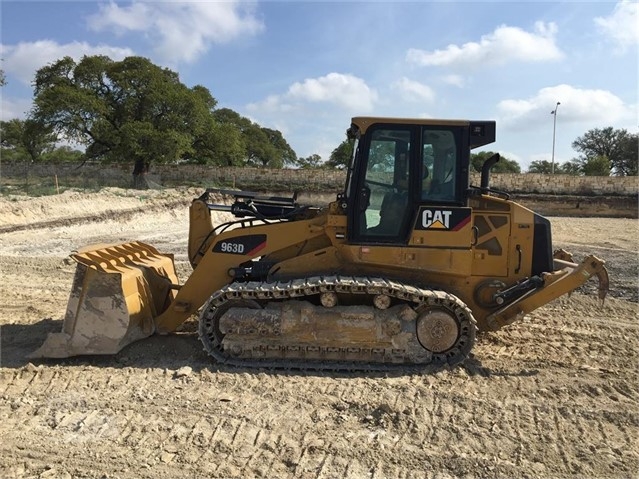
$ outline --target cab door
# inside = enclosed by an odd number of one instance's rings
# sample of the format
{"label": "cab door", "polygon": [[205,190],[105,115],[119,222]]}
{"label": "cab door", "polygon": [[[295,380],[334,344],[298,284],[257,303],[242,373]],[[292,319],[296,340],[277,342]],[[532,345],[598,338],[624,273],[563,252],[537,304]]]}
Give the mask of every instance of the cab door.
{"label": "cab door", "polygon": [[373,125],[367,133],[367,141],[362,141],[357,186],[357,194],[354,200],[350,217],[349,238],[351,243],[407,244],[414,213],[414,192],[415,162],[411,161],[414,132],[415,127],[403,125]]}
{"label": "cab door", "polygon": [[468,139],[463,128],[450,126],[423,126],[420,135],[421,170],[419,189],[419,203],[409,244],[415,248],[415,262],[419,267],[430,271],[458,275],[469,275],[471,271],[471,245],[473,240],[472,211],[466,204],[466,195],[468,172]]}
{"label": "cab door", "polygon": [[349,219],[349,240],[352,256],[356,262],[408,269],[466,275],[470,274],[472,232],[471,209],[465,206],[465,192],[467,187],[468,161],[463,152],[468,150],[467,139],[461,126],[399,125],[374,125],[369,128],[366,141],[361,143],[358,190]]}

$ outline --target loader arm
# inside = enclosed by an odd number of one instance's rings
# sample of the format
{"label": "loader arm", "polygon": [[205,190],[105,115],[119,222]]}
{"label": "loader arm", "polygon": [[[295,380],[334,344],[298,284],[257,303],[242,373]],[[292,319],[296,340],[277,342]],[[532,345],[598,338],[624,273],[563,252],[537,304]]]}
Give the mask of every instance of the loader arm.
{"label": "loader arm", "polygon": [[252,226],[248,228],[239,228],[221,233],[215,237],[197,264],[195,269],[184,285],[181,286],[174,300],[164,312],[155,319],[156,332],[164,334],[174,331],[191,315],[195,313],[213,293],[234,280],[231,270],[248,261],[283,249],[302,241],[314,238],[325,234],[325,215],[306,220],[278,222]]}

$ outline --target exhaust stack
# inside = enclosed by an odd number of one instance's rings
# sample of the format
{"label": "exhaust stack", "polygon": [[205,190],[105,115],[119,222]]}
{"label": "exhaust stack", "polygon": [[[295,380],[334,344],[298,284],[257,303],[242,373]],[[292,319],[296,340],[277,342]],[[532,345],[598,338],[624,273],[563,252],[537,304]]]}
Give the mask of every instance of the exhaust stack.
{"label": "exhaust stack", "polygon": [[483,192],[484,191],[490,188],[489,187],[490,170],[500,159],[499,153],[495,153],[495,154],[488,158],[484,163],[482,167],[481,176],[481,181],[480,186]]}

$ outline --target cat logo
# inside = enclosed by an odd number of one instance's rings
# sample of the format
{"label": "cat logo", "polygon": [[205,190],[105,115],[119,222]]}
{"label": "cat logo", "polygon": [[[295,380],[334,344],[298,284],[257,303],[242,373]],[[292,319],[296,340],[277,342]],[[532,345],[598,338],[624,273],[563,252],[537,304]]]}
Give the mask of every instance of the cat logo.
{"label": "cat logo", "polygon": [[422,215],[422,224],[425,229],[450,229],[450,218],[453,212],[449,210],[434,210],[424,209]]}
{"label": "cat logo", "polygon": [[467,207],[451,207],[443,209],[423,206],[420,209],[417,223],[414,227],[419,230],[442,231],[459,231],[468,226],[471,220],[471,209]]}

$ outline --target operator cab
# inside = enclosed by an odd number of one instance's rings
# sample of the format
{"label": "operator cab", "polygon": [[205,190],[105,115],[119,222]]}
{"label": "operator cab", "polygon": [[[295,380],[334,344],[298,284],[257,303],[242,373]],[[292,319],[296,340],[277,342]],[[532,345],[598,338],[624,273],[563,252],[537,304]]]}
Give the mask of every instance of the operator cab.
{"label": "operator cab", "polygon": [[411,120],[354,117],[349,135],[356,140],[347,182],[349,241],[357,243],[385,243],[402,244],[406,243],[415,224],[416,215],[422,206],[447,207],[467,207],[467,194],[469,179],[469,160],[471,148],[494,142],[495,138],[495,122],[477,122],[421,119]]}

